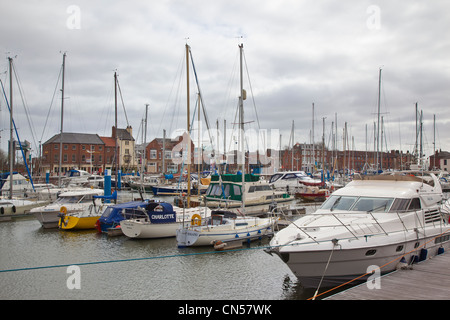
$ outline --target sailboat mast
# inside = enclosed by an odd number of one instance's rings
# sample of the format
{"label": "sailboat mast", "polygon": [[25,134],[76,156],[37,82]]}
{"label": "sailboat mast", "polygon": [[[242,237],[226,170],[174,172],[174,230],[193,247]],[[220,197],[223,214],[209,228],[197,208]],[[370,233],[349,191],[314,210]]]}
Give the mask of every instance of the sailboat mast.
{"label": "sailboat mast", "polygon": [[65,63],[66,53],[64,53],[63,56],[62,71],[61,98],[61,118],[60,139],[60,143],[59,147],[60,151],[59,156],[59,165],[58,184],[60,188],[61,186],[62,160],[62,149],[63,131],[63,127],[64,107],[64,98],[65,68]]}
{"label": "sailboat mast", "polygon": [[377,171],[380,167],[379,166],[380,161],[379,160],[379,148],[380,130],[380,104],[381,86],[381,73],[382,69],[380,67],[379,72],[379,77],[378,96],[378,116],[377,135],[377,153],[376,151],[377,157]]}
{"label": "sailboat mast", "polygon": [[10,160],[9,168],[10,174],[10,190],[9,199],[12,199],[13,187],[13,170],[14,152],[13,147],[14,149],[13,136],[13,88],[12,81],[13,74],[12,67],[12,58],[8,57],[9,62],[10,78],[10,140],[9,144]]}
{"label": "sailboat mast", "polygon": [[149,104],[146,104],[145,118],[144,123],[144,128],[143,133],[144,131],[143,146],[143,151],[141,167],[141,181],[142,187],[144,187],[143,182],[144,184],[144,177],[146,154],[146,142],[147,130],[147,126],[148,108]]}
{"label": "sailboat mast", "polygon": [[187,166],[188,175],[187,188],[187,208],[190,208],[191,181],[190,176],[190,158],[191,154],[190,125],[190,101],[189,74],[189,46],[190,45],[186,44],[186,65],[187,87],[187,133],[189,138],[187,142],[187,162],[186,160]]}
{"label": "sailboat mast", "polygon": [[312,152],[313,156],[312,161],[312,168],[311,172],[313,175],[315,168],[315,150],[314,133],[314,103],[312,103],[312,136],[311,140],[312,146]]}
{"label": "sailboat mast", "polygon": [[240,52],[240,91],[239,108],[240,120],[241,146],[241,152],[242,174],[242,188],[241,192],[243,213],[245,214],[245,164],[244,131],[244,118],[243,101],[245,98],[245,93],[243,87],[243,44],[239,44]]}
{"label": "sailboat mast", "polygon": [[117,72],[115,72],[114,75],[114,83],[115,103],[115,131],[114,129],[115,137],[115,187],[116,191],[118,188],[118,177],[119,163],[118,144],[118,135],[117,130],[118,132],[117,124],[118,126],[117,115]]}

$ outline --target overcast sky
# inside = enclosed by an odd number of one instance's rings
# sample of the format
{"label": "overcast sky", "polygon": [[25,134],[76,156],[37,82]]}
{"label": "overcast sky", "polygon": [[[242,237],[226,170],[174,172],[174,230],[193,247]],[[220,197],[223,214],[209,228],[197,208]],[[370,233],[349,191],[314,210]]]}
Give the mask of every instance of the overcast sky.
{"label": "overcast sky", "polygon": [[[2,0],[0,6],[1,79],[9,96],[8,57],[12,57],[25,103],[25,107],[15,80],[13,104],[14,116],[21,140],[28,140],[37,154],[39,141],[45,142],[60,131],[61,84],[58,80],[63,58],[62,52],[66,52],[64,131],[94,133],[110,137],[114,119],[114,72],[117,70],[122,100],[119,95],[118,124],[123,128],[129,124],[138,143],[142,142],[141,120],[145,117],[145,104],[149,104],[147,142],[167,131],[168,137],[178,129],[186,129],[186,100],[185,43],[191,48],[208,118],[215,129],[217,119],[221,130],[226,119],[228,133],[233,125],[239,93],[239,43],[244,44],[246,100],[244,104],[246,127],[282,135],[282,145],[288,145],[293,119],[295,124],[295,142],[309,143],[313,120],[313,102],[315,141],[321,142],[325,117],[325,142],[331,147],[330,137],[332,124],[337,114],[338,146],[342,150],[343,130],[346,121],[349,141],[353,137],[357,149],[366,150],[366,124],[369,150],[373,150],[374,125],[377,121],[378,75],[382,68],[381,112],[384,122],[385,139],[382,148],[413,150],[415,139],[415,102],[423,113],[424,125],[423,138],[426,155],[432,152],[435,131],[436,147],[450,152],[450,1],[325,1],[198,0],[130,1],[37,1],[25,0],[10,2]],[[6,150],[9,137],[9,117],[5,99],[1,96],[1,148]],[[197,89],[191,73],[191,114],[194,109]],[[436,131],[433,130],[433,115],[436,115]]]}

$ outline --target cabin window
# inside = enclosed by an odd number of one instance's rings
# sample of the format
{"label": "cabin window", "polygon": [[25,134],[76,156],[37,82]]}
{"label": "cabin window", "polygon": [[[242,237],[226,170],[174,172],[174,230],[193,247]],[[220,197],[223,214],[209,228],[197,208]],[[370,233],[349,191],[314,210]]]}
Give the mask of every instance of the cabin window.
{"label": "cabin window", "polygon": [[377,250],[373,249],[369,250],[368,250],[365,255],[367,256],[371,256],[375,255],[375,254]]}
{"label": "cabin window", "polygon": [[220,185],[216,185],[217,189],[216,187],[214,195],[217,196],[222,196],[223,192],[222,190],[222,186]]}
{"label": "cabin window", "polygon": [[414,211],[415,210],[419,210],[421,209],[421,205],[420,200],[419,198],[413,198],[411,201],[410,206],[409,204],[408,210]]}
{"label": "cabin window", "polygon": [[394,203],[392,205],[390,212],[402,212],[406,211],[410,202],[410,199],[395,199]]}
{"label": "cabin window", "polygon": [[255,186],[250,186],[248,191],[249,193],[253,193],[255,190]]}
{"label": "cabin window", "polygon": [[334,195],[336,196],[330,196],[328,200],[322,205],[321,209],[336,210],[349,210],[352,205],[354,204],[357,199],[357,197],[347,196],[338,196]]}
{"label": "cabin window", "polygon": [[269,183],[273,183],[282,177],[282,174],[276,174],[274,175],[270,178],[270,179]]}
{"label": "cabin window", "polygon": [[230,185],[226,185],[224,189],[225,198],[228,198],[230,195]]}
{"label": "cabin window", "polygon": [[233,192],[235,196],[240,196],[241,194],[241,190],[239,186],[237,185],[233,185]]}
{"label": "cabin window", "polygon": [[389,209],[394,199],[392,198],[385,198],[365,197],[360,197],[353,207],[352,207],[351,211],[377,212],[387,212]]}
{"label": "cabin window", "polygon": [[289,173],[291,174],[286,174],[283,178],[283,180],[293,179],[297,178],[297,175],[293,173]]}
{"label": "cabin window", "polygon": [[212,217],[211,215],[211,225],[218,225],[222,224],[222,216],[217,215],[213,215]]}

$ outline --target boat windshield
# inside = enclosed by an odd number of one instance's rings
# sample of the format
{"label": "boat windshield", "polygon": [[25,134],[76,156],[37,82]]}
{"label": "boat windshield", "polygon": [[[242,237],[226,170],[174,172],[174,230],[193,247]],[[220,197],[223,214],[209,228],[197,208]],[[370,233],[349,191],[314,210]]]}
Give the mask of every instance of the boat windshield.
{"label": "boat windshield", "polygon": [[332,195],[325,201],[321,207],[321,209],[324,209],[332,211],[335,210],[349,210],[350,208],[358,198],[359,197],[353,196],[342,196]]}
{"label": "boat windshield", "polygon": [[329,210],[331,211],[335,210],[352,211],[375,212],[388,212],[395,198],[364,197],[350,196],[344,196],[332,195],[321,207],[321,209]]}
{"label": "boat windshield", "polygon": [[387,212],[389,209],[394,199],[395,198],[385,198],[365,197],[360,197],[354,205],[351,210],[352,211],[378,212]]}
{"label": "boat windshield", "polygon": [[272,175],[269,181],[270,184],[273,183],[278,180],[284,175],[282,174],[276,174]]}
{"label": "boat windshield", "polygon": [[63,197],[59,197],[55,202],[55,203],[62,204],[67,204],[72,203],[74,204],[79,202],[81,197],[82,196],[61,196]]}

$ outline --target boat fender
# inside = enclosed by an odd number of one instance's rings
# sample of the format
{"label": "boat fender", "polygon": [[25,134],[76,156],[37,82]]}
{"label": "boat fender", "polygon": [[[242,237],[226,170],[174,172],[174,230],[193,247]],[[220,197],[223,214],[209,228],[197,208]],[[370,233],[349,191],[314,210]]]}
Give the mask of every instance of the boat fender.
{"label": "boat fender", "polygon": [[0,209],[0,213],[3,215],[5,210],[4,207],[1,207]]}
{"label": "boat fender", "polygon": [[427,255],[428,251],[427,249],[422,248],[420,252],[419,261],[423,261],[427,259]]}
{"label": "boat fender", "polygon": [[16,208],[13,204],[12,209],[13,213],[16,213]]}
{"label": "boat fender", "polygon": [[201,225],[201,216],[198,214],[194,214],[193,216],[192,214],[191,221],[191,225],[194,226],[196,225],[199,226]]}
{"label": "boat fender", "polygon": [[397,271],[398,270],[402,270],[403,268],[403,270],[408,268],[408,264],[405,258],[406,257],[402,257],[402,258],[396,266]]}
{"label": "boat fender", "polygon": [[221,242],[223,241],[218,240],[216,241],[212,241],[212,243],[214,247],[215,250],[223,250],[227,245],[228,244]]}
{"label": "boat fender", "polygon": [[439,247],[438,250],[437,254],[439,255],[444,253],[444,248],[443,247]]}

